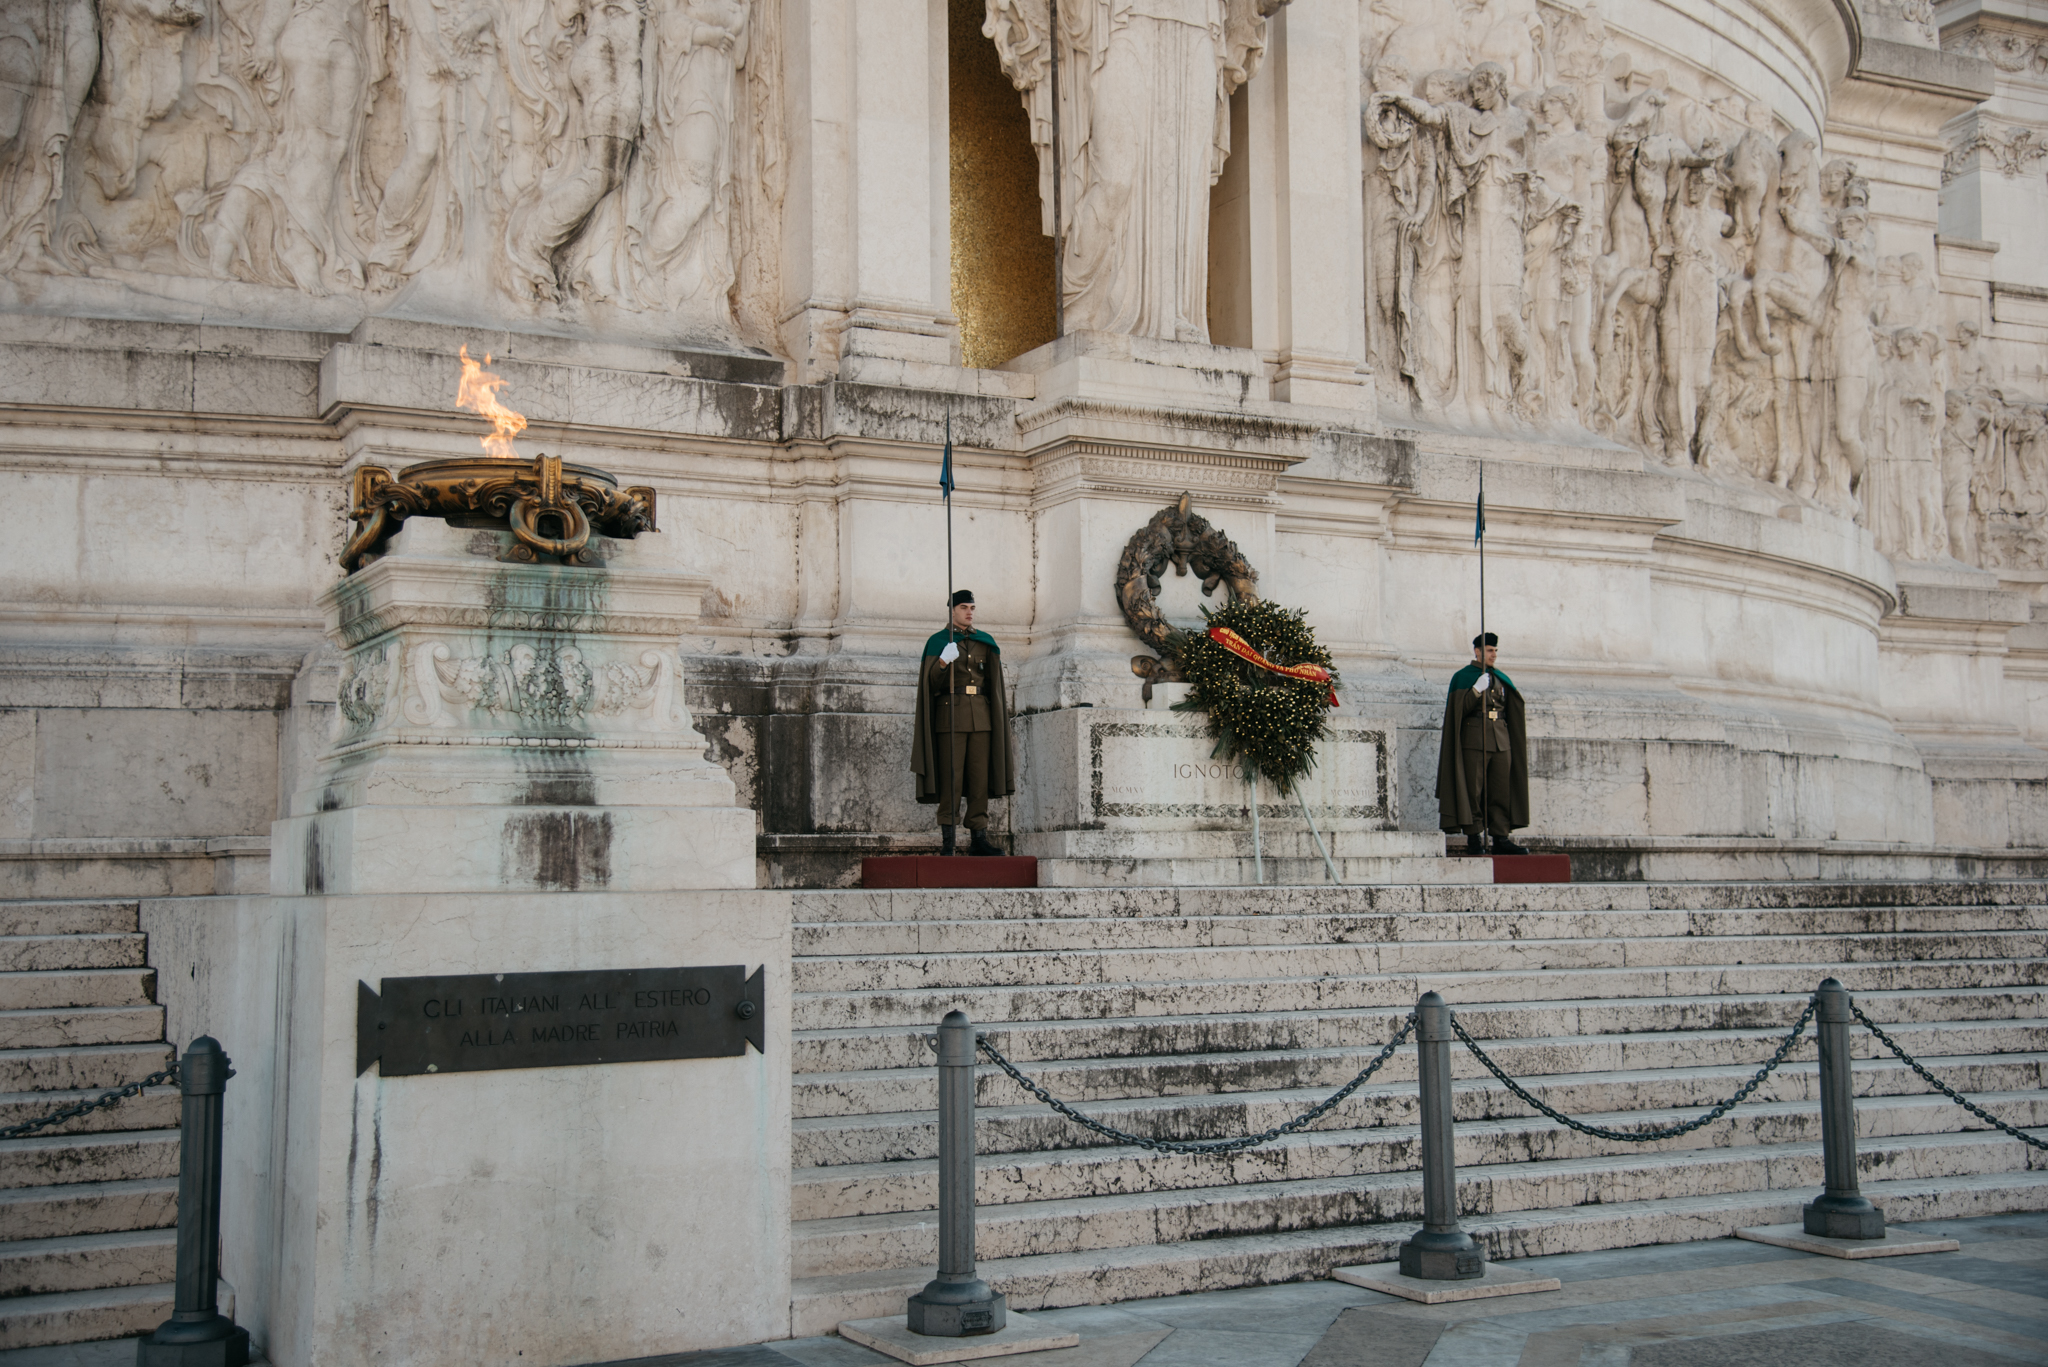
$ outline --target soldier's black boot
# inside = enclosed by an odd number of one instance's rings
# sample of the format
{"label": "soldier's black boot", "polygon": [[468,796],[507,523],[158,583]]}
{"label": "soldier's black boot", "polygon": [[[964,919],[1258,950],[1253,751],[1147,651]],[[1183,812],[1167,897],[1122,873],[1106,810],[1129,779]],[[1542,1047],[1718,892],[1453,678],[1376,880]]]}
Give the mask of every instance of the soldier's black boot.
{"label": "soldier's black boot", "polygon": [[1493,836],[1491,841],[1492,853],[1499,855],[1528,855],[1530,851],[1507,836]]}
{"label": "soldier's black boot", "polygon": [[983,829],[973,829],[970,833],[969,854],[977,856],[993,856],[1002,854],[1001,849],[989,840]]}
{"label": "soldier's black boot", "polygon": [[957,827],[952,825],[941,826],[942,842],[941,855],[946,856],[951,856],[955,854]]}
{"label": "soldier's black boot", "polygon": [[1467,856],[1482,856],[1487,854],[1486,839],[1485,834],[1481,832],[1467,832],[1465,839],[1465,844],[1463,853]]}

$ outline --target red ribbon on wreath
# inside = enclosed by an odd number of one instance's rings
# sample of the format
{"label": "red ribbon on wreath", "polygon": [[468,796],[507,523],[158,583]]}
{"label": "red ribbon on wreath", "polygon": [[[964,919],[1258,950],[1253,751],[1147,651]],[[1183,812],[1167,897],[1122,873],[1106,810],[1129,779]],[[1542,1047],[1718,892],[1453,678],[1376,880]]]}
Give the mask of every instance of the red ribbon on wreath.
{"label": "red ribbon on wreath", "polygon": [[[1320,666],[1309,664],[1285,666],[1272,662],[1232,629],[1225,627],[1210,627],[1207,633],[1209,638],[1235,655],[1264,670],[1278,675],[1327,685],[1331,677],[1330,671]],[[1327,694],[1330,707],[1339,707],[1339,700],[1332,687]]]}

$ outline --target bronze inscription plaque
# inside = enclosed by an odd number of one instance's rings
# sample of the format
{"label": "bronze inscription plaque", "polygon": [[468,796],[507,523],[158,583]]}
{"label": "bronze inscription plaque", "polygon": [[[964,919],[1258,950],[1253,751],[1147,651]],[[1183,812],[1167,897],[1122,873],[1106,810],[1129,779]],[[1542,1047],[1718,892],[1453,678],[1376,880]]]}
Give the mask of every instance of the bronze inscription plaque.
{"label": "bronze inscription plaque", "polygon": [[358,983],[358,1074],[377,1061],[384,1077],[515,1068],[535,1068],[744,1055],[748,1044],[765,1053],[765,965],[748,977],[742,965],[383,978],[377,989]]}

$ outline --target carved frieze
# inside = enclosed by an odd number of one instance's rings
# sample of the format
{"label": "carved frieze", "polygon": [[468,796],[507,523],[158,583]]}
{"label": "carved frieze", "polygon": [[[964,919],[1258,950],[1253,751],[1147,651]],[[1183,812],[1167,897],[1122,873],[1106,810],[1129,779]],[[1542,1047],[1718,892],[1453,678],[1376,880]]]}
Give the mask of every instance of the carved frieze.
{"label": "carved frieze", "polygon": [[[1669,467],[1699,470],[1717,479],[1767,484],[1870,526],[1881,550],[1903,559],[1932,559],[1948,552],[1938,445],[1944,353],[1925,261],[1878,255],[1867,180],[1852,161],[1828,158],[1811,135],[1783,128],[1768,106],[1717,86],[1713,74],[1637,70],[1593,8],[1518,0],[1459,0],[1433,9],[1371,5],[1363,57],[1368,347],[1386,415],[1407,409],[1418,424],[1616,440]],[[2006,171],[2029,170],[2048,150],[2033,131],[1981,129],[1949,162],[1981,151]],[[1906,5],[1893,17],[1924,23],[1924,5]]]}
{"label": "carved frieze", "polygon": [[477,322],[575,324],[714,345],[773,339],[776,223],[784,178],[780,6],[755,0],[678,0],[660,5],[574,0],[20,0],[0,15],[7,80],[0,80],[0,272],[46,306],[63,303],[67,279],[90,276],[137,285],[140,297],[294,327],[387,310],[402,293],[441,316]]}

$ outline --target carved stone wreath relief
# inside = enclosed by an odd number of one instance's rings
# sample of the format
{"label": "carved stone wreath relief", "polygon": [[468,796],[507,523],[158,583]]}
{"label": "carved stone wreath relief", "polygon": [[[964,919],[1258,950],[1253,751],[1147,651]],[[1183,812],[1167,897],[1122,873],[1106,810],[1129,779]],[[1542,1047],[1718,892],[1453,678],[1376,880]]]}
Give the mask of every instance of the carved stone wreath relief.
{"label": "carved stone wreath relief", "polygon": [[1172,641],[1178,629],[1166,620],[1155,602],[1167,567],[1183,577],[1191,570],[1202,580],[1202,593],[1207,597],[1222,585],[1232,601],[1257,601],[1257,573],[1229,537],[1191,509],[1191,496],[1184,492],[1176,502],[1159,511],[1126,543],[1116,570],[1116,594],[1128,625],[1157,655],[1135,655],[1131,662],[1132,672],[1144,680],[1143,697],[1149,703],[1154,683],[1177,681],[1181,677]]}

